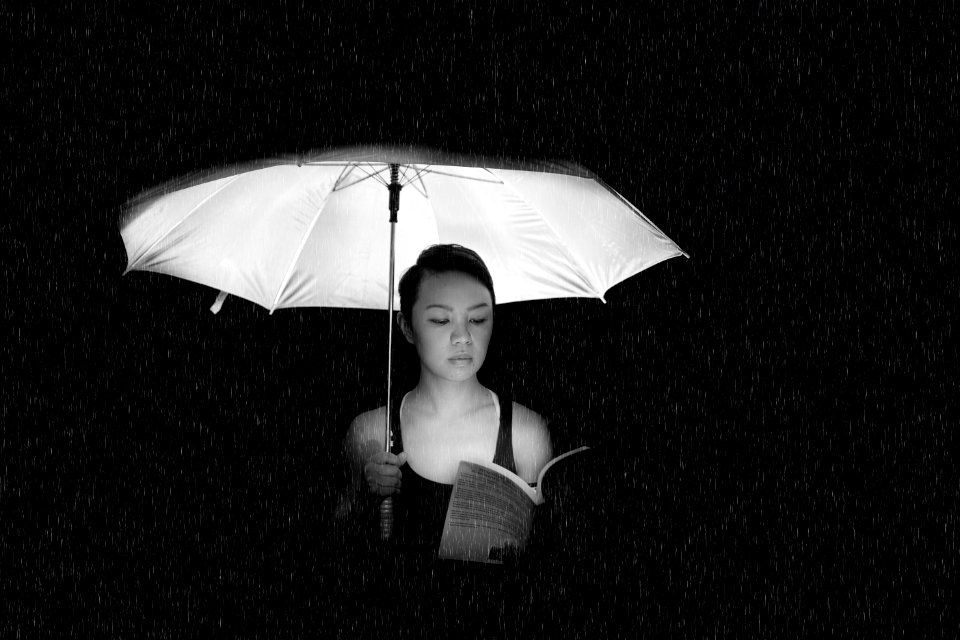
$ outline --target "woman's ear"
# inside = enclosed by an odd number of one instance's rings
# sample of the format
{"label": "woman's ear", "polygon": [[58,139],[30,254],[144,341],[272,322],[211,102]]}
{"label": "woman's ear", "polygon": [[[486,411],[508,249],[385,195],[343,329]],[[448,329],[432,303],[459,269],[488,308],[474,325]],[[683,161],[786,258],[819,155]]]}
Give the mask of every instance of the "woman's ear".
{"label": "woman's ear", "polygon": [[412,328],[402,312],[398,312],[397,317],[397,322],[405,338],[410,344],[414,344],[414,336]]}

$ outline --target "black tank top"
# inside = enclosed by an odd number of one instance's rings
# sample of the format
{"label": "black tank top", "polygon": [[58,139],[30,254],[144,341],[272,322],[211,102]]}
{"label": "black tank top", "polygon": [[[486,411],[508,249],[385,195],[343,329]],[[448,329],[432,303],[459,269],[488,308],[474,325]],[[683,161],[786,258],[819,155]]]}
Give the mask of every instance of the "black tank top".
{"label": "black tank top", "polygon": [[[394,500],[394,541],[404,552],[436,555],[448,504],[453,485],[434,482],[419,475],[406,463],[401,467],[402,479],[402,491]],[[493,462],[516,474],[516,469],[512,443],[512,400],[508,397],[498,395],[500,410],[500,421],[495,452]],[[392,420],[394,440],[391,452],[398,455],[403,449],[400,410],[402,395],[392,402]]]}

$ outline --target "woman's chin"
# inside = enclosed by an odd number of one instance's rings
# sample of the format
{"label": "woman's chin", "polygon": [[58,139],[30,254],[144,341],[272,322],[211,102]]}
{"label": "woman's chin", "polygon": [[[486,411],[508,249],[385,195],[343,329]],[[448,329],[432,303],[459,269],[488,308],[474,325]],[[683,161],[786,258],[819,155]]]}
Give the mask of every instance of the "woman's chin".
{"label": "woman's chin", "polygon": [[479,368],[472,364],[468,366],[459,365],[453,366],[445,366],[438,369],[434,369],[428,370],[431,376],[453,382],[463,382],[475,378]]}
{"label": "woman's chin", "polygon": [[477,372],[475,368],[471,367],[458,367],[452,369],[447,372],[447,378],[454,381],[464,381],[475,377]]}

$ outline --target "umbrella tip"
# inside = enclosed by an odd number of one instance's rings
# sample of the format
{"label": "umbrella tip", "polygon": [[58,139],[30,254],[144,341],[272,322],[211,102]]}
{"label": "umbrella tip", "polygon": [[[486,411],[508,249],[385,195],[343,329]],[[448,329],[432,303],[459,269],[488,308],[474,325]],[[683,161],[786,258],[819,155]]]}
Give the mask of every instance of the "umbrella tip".
{"label": "umbrella tip", "polygon": [[226,291],[221,290],[218,294],[216,299],[209,309],[211,313],[215,315],[219,312],[228,294]]}

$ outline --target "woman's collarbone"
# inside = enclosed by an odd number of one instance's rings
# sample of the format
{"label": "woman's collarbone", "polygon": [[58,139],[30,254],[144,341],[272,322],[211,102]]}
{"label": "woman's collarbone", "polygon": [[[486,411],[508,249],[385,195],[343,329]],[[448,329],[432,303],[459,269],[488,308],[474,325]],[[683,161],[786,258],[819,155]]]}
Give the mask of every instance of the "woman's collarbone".
{"label": "woman's collarbone", "polygon": [[476,460],[493,461],[499,427],[494,410],[492,418],[487,415],[453,421],[423,418],[403,427],[404,449],[408,457],[408,463],[423,477],[439,482],[452,483],[461,460]]}

